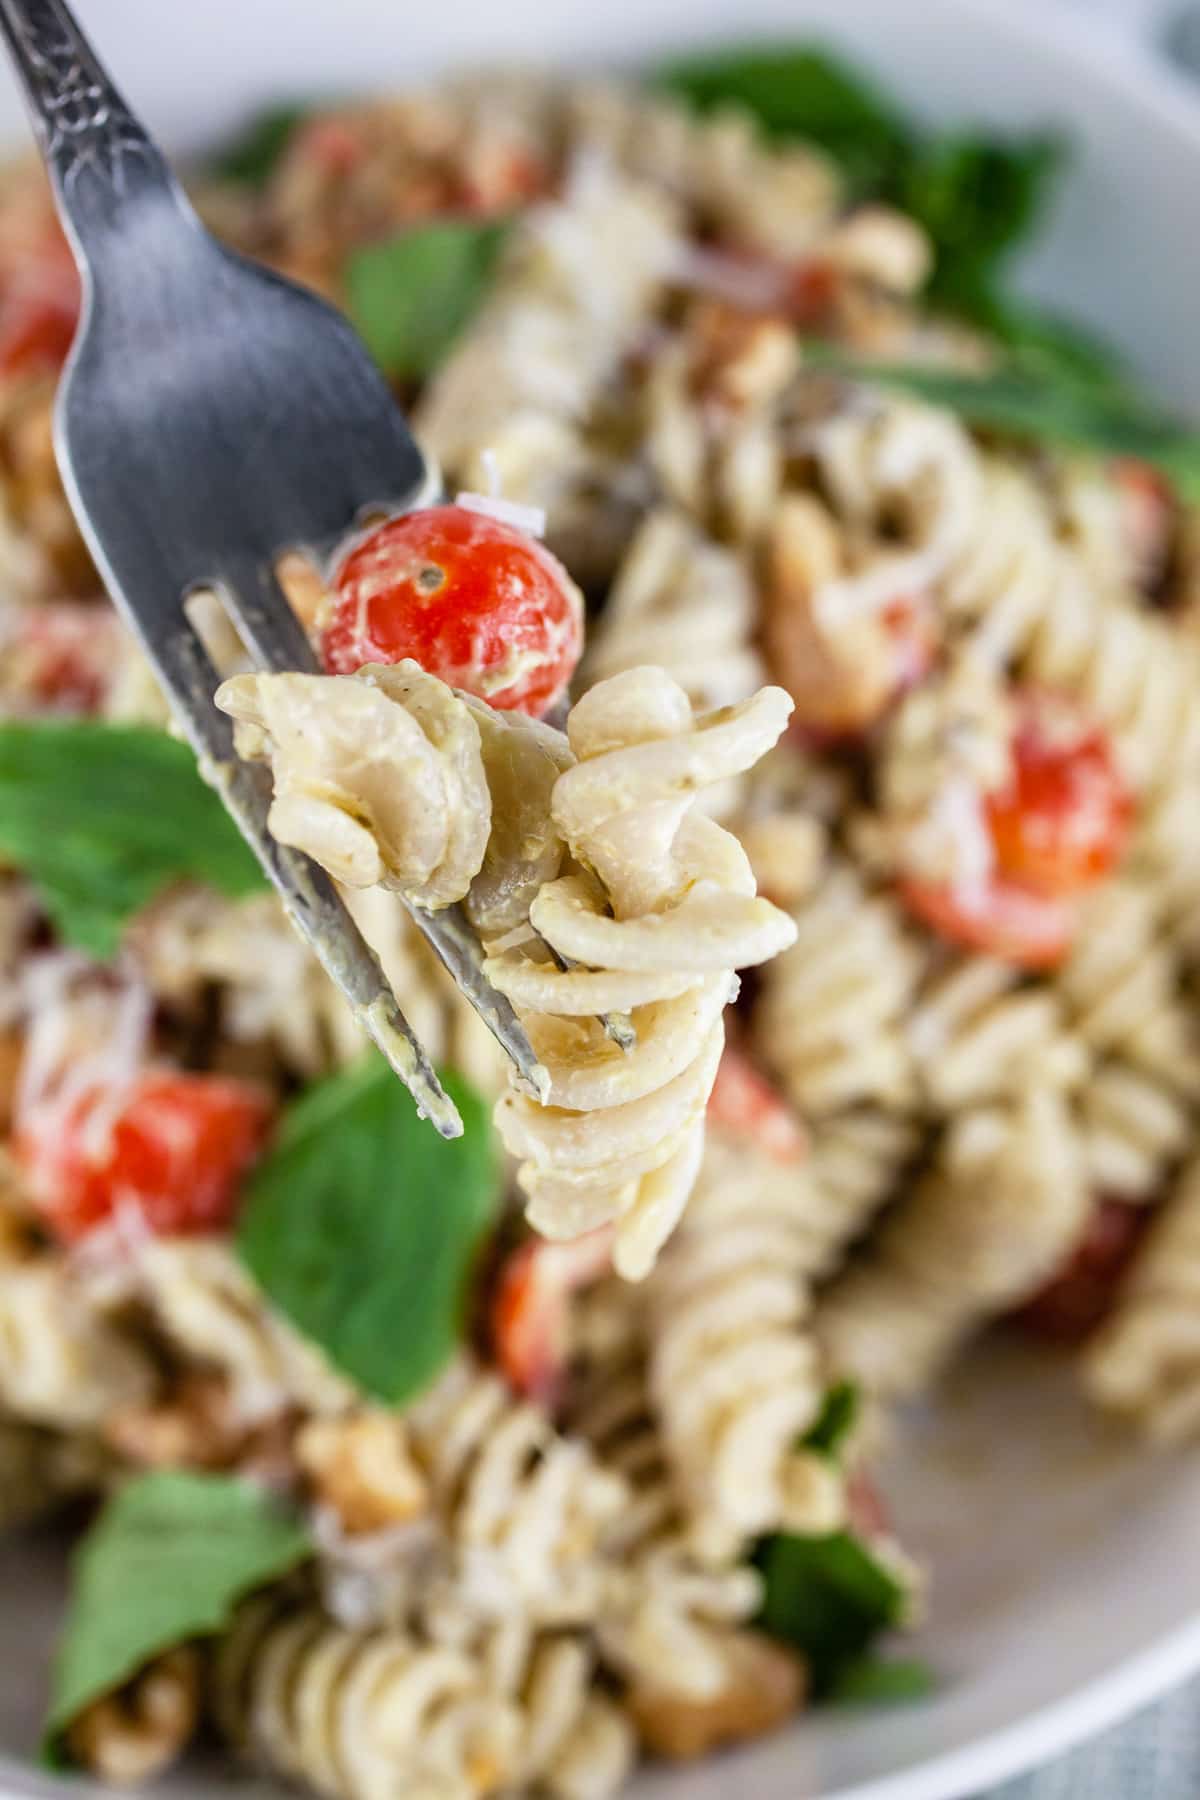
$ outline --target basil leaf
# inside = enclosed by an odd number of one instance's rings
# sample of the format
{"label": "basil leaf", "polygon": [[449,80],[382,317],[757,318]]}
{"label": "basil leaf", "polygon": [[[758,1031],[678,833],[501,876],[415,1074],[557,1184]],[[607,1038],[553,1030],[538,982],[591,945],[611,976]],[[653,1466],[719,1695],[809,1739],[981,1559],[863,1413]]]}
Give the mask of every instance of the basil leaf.
{"label": "basil leaf", "polygon": [[847,1664],[861,1656],[878,1634],[902,1622],[906,1600],[904,1588],[862,1541],[845,1531],[819,1536],[777,1534],[762,1541],[755,1559],[764,1579],[764,1602],[757,1622],[761,1629],[798,1649],[808,1661],[815,1694],[829,1693]]}
{"label": "basil leaf", "polygon": [[902,390],[958,413],[974,426],[1016,436],[1059,443],[1106,457],[1129,457],[1151,464],[1168,476],[1185,499],[1200,498],[1200,432],[1118,385],[1081,377],[1033,357],[1017,358],[991,371],[977,374],[926,365],[905,365],[856,361],[827,346],[809,345],[812,362],[852,379]]}
{"label": "basil leaf", "polygon": [[703,112],[734,105],[750,113],[771,138],[799,137],[821,147],[840,163],[855,189],[874,193],[885,186],[898,160],[910,156],[913,136],[905,119],[879,91],[838,59],[813,45],[765,45],[696,55],[661,65],[650,80]]}
{"label": "basil leaf", "polygon": [[936,1686],[936,1677],[929,1665],[918,1659],[885,1659],[868,1654],[844,1665],[828,1690],[828,1698],[838,1703],[875,1705],[910,1701],[926,1697]]}
{"label": "basil leaf", "polygon": [[399,236],[355,250],[346,262],[345,277],[349,315],[380,367],[391,378],[418,379],[426,376],[438,365],[485,298],[510,225],[503,220],[446,219],[411,228]]}
{"label": "basil leaf", "polygon": [[982,325],[993,306],[992,294],[1009,255],[1034,229],[1066,157],[1061,140],[1043,135],[1012,142],[953,132],[930,141],[911,157],[889,197],[924,228],[935,250],[935,264],[928,291],[929,299]]}
{"label": "basil leaf", "polygon": [[312,108],[299,104],[287,104],[267,109],[257,115],[249,124],[218,156],[212,165],[214,175],[257,190],[265,186],[298,127],[310,114]]}
{"label": "basil leaf", "polygon": [[171,881],[188,876],[209,883],[234,898],[264,887],[266,879],[216,793],[203,783],[191,749],[159,730],[81,720],[43,720],[0,723],[0,859],[21,869],[33,883],[62,938],[101,959],[115,953],[125,922]]}
{"label": "basil leaf", "polygon": [[497,1209],[498,1169],[487,1113],[481,1098],[452,1074],[443,1079],[464,1120],[465,1136],[447,1142],[421,1122],[404,1090],[381,1059],[374,1056],[313,1086],[289,1109],[273,1150],[252,1174],[239,1220],[237,1248],[269,1299],[367,1393],[396,1405],[418,1393],[439,1373],[462,1341],[469,1279]]}
{"label": "basil leaf", "polygon": [[258,1487],[228,1475],[163,1470],[134,1477],[116,1492],[74,1552],[71,1608],[56,1659],[46,1731],[47,1755],[60,1761],[60,1734],[86,1705],[128,1681],[154,1655],[193,1638],[222,1630],[241,1596],[289,1571],[312,1553],[302,1528]]}
{"label": "basil leaf", "polygon": [[857,1422],[861,1406],[861,1391],[856,1383],[846,1380],[832,1385],[825,1394],[819,1415],[800,1441],[802,1446],[822,1454],[832,1460],[836,1459]]}

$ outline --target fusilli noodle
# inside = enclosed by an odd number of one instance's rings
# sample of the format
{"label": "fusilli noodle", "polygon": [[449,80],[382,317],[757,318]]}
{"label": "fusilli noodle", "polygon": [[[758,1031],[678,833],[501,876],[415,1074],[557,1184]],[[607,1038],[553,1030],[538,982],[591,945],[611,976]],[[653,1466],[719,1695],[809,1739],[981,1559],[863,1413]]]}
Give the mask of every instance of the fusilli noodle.
{"label": "fusilli noodle", "polygon": [[1186,1168],[1160,1217],[1154,1222],[1112,1315],[1087,1353],[1084,1378],[1090,1395],[1101,1405],[1132,1419],[1152,1438],[1170,1442],[1195,1434],[1200,1425],[1200,1168],[1194,1161]]}

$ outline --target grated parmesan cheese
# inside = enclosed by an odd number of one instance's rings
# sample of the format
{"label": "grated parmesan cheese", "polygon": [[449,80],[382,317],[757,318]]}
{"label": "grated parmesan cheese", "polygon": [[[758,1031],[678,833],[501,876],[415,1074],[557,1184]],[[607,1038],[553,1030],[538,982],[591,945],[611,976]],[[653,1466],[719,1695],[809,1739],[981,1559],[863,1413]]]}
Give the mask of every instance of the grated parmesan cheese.
{"label": "grated parmesan cheese", "polygon": [[496,494],[486,495],[465,490],[456,494],[454,504],[469,512],[493,518],[538,539],[543,536],[546,528],[546,509],[505,499]]}

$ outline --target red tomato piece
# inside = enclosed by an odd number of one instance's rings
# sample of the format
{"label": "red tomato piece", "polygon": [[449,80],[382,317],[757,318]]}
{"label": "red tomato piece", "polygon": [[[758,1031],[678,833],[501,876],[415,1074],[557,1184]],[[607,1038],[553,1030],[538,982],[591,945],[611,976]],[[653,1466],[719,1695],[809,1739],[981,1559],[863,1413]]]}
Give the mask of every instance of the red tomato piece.
{"label": "red tomato piece", "polygon": [[434,507],[388,520],[354,546],[337,572],[332,614],[322,641],[323,662],[329,673],[350,673],[367,663],[391,664],[410,657],[429,672],[499,708],[540,716],[563,695],[583,649],[583,601],[565,569],[540,543],[506,523],[456,505]]}
{"label": "red tomato piece", "polygon": [[34,1112],[19,1128],[12,1147],[29,1180],[31,1197],[50,1229],[63,1241],[75,1242],[116,1216],[132,1210],[154,1234],[174,1235],[210,1232],[228,1224],[234,1212],[242,1179],[264,1146],[272,1118],[272,1103],[261,1090],[239,1081],[198,1074],[151,1072],[139,1076],[128,1092],[118,1096],[98,1085],[82,1090],[63,1106],[52,1102]]}
{"label": "red tomato piece", "polygon": [[71,250],[55,216],[50,215],[38,229],[35,241],[23,244],[15,258],[6,258],[0,250],[0,374],[16,374],[60,368],[70,348],[79,317],[81,286]]}
{"label": "red tomato piece", "polygon": [[1013,882],[997,878],[977,889],[958,888],[948,883],[929,883],[908,876],[899,882],[900,893],[912,913],[949,941],[996,955],[1031,970],[1050,969],[1062,961],[1070,947],[1075,913],[1067,901],[1033,892]]}
{"label": "red tomato piece", "polygon": [[1112,1198],[1098,1200],[1082,1240],[1047,1284],[1016,1315],[1019,1322],[1040,1339],[1069,1346],[1081,1342],[1101,1324],[1111,1309],[1121,1283],[1137,1251],[1152,1215],[1149,1208]]}
{"label": "red tomato piece", "polygon": [[116,619],[106,608],[69,602],[55,602],[30,607],[19,620],[4,648],[6,663],[5,686],[34,708],[73,715],[86,715],[98,712],[107,691],[119,650]]}
{"label": "red tomato piece", "polygon": [[554,1243],[538,1239],[517,1247],[503,1264],[492,1299],[490,1318],[492,1340],[499,1367],[515,1391],[550,1408],[558,1399],[565,1374],[569,1348],[569,1301],[572,1293],[602,1277],[611,1267],[612,1227],[603,1227],[569,1243]]}
{"label": "red tomato piece", "polygon": [[1030,694],[1024,698],[1021,719],[1013,739],[1013,775],[1005,789],[986,798],[985,811],[999,873],[1033,892],[1053,898],[1079,892],[1108,873],[1120,857],[1128,835],[1132,806],[1106,733],[1081,721],[1076,713],[1054,698]]}
{"label": "red tomato piece", "polygon": [[707,1108],[708,1122],[730,1132],[749,1136],[772,1157],[781,1162],[798,1161],[808,1153],[808,1140],[800,1121],[770,1083],[739,1051],[727,1046],[723,1054]]}

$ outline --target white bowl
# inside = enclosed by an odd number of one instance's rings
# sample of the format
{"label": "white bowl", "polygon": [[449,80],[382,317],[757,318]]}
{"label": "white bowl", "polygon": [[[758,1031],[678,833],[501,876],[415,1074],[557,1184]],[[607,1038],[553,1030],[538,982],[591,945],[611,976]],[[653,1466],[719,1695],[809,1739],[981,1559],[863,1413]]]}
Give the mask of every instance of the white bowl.
{"label": "white bowl", "polygon": [[[479,0],[423,9],[380,0],[215,0],[171,7],[168,29],[161,0],[89,0],[87,24],[132,101],[169,143],[191,146],[224,129],[269,97],[381,86],[447,63],[536,56],[565,63],[630,62],[671,46],[751,34],[820,35],[844,45],[932,120],[1059,125],[1077,142],[1077,156],[1050,231],[1027,265],[1031,288],[1117,337],[1163,391],[1200,410],[1200,360],[1192,355],[1200,268],[1200,105],[1130,52],[1119,65],[1029,9],[1028,23],[979,0],[617,0],[583,8],[553,0]],[[919,1646],[939,1671],[940,1689],[927,1703],[880,1712],[823,1712],[764,1744],[690,1772],[645,1774],[634,1788],[640,1800],[727,1800],[750,1791],[760,1800],[944,1800],[1006,1777],[1098,1729],[1200,1666],[1200,1457],[1152,1460],[1083,1414],[1065,1376],[1044,1359],[1008,1352],[977,1359],[915,1431],[886,1484],[905,1538],[934,1568],[931,1622]],[[88,1784],[64,1785],[34,1771],[31,1762],[62,1575],[52,1553],[21,1543],[0,1552],[0,1792],[55,1800],[101,1792]],[[215,1774],[177,1776],[170,1791],[191,1800],[213,1794]],[[0,137],[19,117],[14,95],[0,88]]]}

